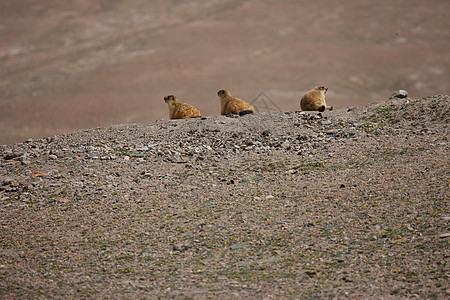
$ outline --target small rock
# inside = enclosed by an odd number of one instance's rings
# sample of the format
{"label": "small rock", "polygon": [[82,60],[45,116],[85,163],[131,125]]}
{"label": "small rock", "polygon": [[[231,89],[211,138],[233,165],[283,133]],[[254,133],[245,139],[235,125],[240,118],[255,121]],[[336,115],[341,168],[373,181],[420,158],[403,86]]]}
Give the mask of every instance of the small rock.
{"label": "small rock", "polygon": [[[339,130],[331,129],[324,132],[328,135],[335,135],[339,132],[337,131]],[[329,120],[328,123],[329,121],[331,125],[331,123]]]}
{"label": "small rock", "polygon": [[439,238],[443,239],[448,238],[450,237],[450,233],[445,233],[440,235],[439,234]]}
{"label": "small rock", "polygon": [[173,249],[174,251],[178,251],[181,252],[186,250],[190,248],[190,245],[186,244],[180,244],[182,243],[173,245]]}
{"label": "small rock", "polygon": [[269,195],[265,197],[267,201],[268,200],[272,199],[275,197],[273,195]]}
{"label": "small rock", "polygon": [[31,177],[35,178],[38,177],[43,177],[47,175],[47,174],[40,172],[36,171],[32,173]]}
{"label": "small rock", "polygon": [[19,157],[23,155],[23,153],[15,152],[8,152],[4,155],[4,159],[7,160],[9,160]]}
{"label": "small rock", "polygon": [[266,130],[262,132],[262,136],[267,137],[271,134],[269,130]]}
{"label": "small rock", "polygon": [[316,272],[314,271],[305,271],[305,274],[310,277],[314,277],[316,274]]}
{"label": "small rock", "polygon": [[49,157],[49,159],[56,160],[59,158],[55,155],[53,154],[50,154]]}
{"label": "small rock", "polygon": [[407,98],[408,96],[408,92],[405,90],[399,90],[395,92],[394,92],[390,98],[390,99],[397,98]]}
{"label": "small rock", "polygon": [[408,97],[408,92],[405,90],[399,90],[397,96],[399,98],[404,98]]}
{"label": "small rock", "polygon": [[291,144],[287,141],[286,141],[282,143],[281,146],[283,148],[288,148],[290,145]]}

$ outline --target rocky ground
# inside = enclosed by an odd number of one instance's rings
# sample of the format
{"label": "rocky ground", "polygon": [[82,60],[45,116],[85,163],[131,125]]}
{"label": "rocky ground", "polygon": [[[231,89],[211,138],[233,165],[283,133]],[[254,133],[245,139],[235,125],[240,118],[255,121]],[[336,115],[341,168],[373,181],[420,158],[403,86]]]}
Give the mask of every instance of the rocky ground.
{"label": "rocky ground", "polygon": [[162,120],[147,124],[122,125],[88,130],[0,147],[0,195],[1,203],[0,298],[173,298],[177,299],[242,298],[378,298],[448,298],[450,294],[449,169],[449,96],[437,95],[421,99],[395,98],[361,107],[340,108],[324,112],[290,112],[266,113],[237,117],[213,116],[188,120]]}

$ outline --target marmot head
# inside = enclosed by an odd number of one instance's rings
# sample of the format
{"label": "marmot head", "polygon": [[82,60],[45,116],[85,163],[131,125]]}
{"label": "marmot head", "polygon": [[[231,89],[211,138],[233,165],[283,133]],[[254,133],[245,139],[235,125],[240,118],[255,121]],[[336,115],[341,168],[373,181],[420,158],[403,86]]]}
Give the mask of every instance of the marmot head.
{"label": "marmot head", "polygon": [[317,90],[323,92],[325,94],[327,92],[328,88],[325,86],[318,86],[314,88],[316,89],[314,90]]}
{"label": "marmot head", "polygon": [[164,101],[167,103],[172,102],[178,99],[173,95],[169,95],[169,96],[164,97]]}
{"label": "marmot head", "polygon": [[218,95],[220,98],[224,97],[231,96],[230,92],[227,90],[220,90],[218,91]]}

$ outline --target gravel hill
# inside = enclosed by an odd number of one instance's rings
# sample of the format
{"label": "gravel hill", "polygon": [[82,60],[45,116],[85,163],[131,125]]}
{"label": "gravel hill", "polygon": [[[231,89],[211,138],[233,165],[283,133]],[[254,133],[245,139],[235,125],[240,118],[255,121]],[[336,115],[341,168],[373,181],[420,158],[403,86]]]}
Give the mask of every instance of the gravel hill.
{"label": "gravel hill", "polygon": [[339,108],[324,112],[270,112],[239,117],[211,116],[187,120],[162,120],[147,124],[118,125],[87,130],[0,147],[0,195],[1,203],[0,298],[173,298],[177,299],[242,298],[411,298],[449,298],[450,219],[449,206],[449,95],[437,95],[421,99],[395,98],[361,107]]}

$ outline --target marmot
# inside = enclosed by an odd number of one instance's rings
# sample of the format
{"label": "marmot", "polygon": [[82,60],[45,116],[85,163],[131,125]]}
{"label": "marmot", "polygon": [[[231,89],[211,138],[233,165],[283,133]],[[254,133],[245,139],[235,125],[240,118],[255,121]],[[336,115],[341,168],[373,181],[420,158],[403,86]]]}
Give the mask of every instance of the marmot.
{"label": "marmot", "polygon": [[250,104],[242,100],[231,95],[229,91],[227,90],[222,90],[218,91],[218,93],[219,98],[220,96],[221,110],[221,115],[234,114],[238,114],[241,116],[247,114],[251,114],[255,112],[254,107]]}
{"label": "marmot", "polygon": [[164,97],[164,101],[168,104],[169,111],[169,115],[170,119],[183,119],[201,117],[201,115],[200,111],[196,108],[188,104],[184,103],[180,101],[173,95],[169,95],[169,96]]}
{"label": "marmot", "polygon": [[304,111],[317,111],[322,112],[326,110],[324,109],[332,109],[332,107],[326,105],[325,98],[325,93],[327,92],[328,88],[324,86],[316,86],[315,88],[311,90],[302,97],[300,103],[301,109]]}

